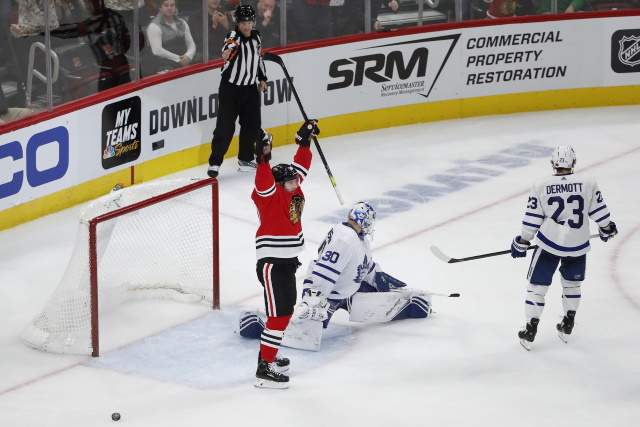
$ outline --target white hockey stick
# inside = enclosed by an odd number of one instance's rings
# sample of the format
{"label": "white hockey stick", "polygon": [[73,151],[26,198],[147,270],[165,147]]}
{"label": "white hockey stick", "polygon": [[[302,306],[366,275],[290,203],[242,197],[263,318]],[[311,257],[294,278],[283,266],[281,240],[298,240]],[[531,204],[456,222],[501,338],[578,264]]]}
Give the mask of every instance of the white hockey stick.
{"label": "white hockey stick", "polygon": [[[507,254],[511,253],[511,250],[506,250],[467,257],[465,258],[454,258],[447,255],[442,252],[439,248],[435,246],[431,246],[431,252],[438,258],[443,261],[447,263],[455,263],[468,261],[490,257]],[[538,248],[537,244],[527,248],[527,250]],[[599,237],[599,234],[590,235],[590,239],[594,238]],[[610,236],[611,239],[614,236]]]}

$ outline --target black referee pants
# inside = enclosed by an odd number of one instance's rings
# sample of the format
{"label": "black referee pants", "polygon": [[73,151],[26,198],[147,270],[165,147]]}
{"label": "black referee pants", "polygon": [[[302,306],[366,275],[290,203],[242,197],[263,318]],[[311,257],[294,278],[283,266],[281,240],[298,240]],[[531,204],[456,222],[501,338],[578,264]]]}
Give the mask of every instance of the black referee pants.
{"label": "black referee pants", "polygon": [[256,84],[240,86],[222,80],[219,89],[219,105],[216,128],[213,133],[211,146],[212,152],[209,159],[209,165],[221,165],[225,155],[228,150],[235,131],[235,122],[239,118],[240,129],[238,159],[251,162],[254,158],[254,144],[260,136],[261,126],[260,93]]}

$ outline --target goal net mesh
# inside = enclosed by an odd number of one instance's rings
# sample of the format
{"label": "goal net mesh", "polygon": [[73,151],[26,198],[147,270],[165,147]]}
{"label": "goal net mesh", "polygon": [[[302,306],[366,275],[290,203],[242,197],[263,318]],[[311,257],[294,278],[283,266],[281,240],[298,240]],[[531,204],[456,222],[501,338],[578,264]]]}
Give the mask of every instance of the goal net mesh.
{"label": "goal net mesh", "polygon": [[[45,351],[66,354],[92,354],[92,317],[132,298],[170,298],[188,302],[201,301],[210,305],[214,304],[213,287],[213,246],[214,234],[212,218],[212,185],[206,185],[175,196],[171,195],[204,180],[186,178],[145,183],[114,191],[87,204],[80,211],[76,242],[69,262],[61,281],[42,310],[25,329],[22,339],[27,345]],[[90,223],[93,219],[96,223],[95,246],[97,273],[97,313],[92,312],[90,256]],[[112,218],[101,222],[105,214],[116,215]]]}

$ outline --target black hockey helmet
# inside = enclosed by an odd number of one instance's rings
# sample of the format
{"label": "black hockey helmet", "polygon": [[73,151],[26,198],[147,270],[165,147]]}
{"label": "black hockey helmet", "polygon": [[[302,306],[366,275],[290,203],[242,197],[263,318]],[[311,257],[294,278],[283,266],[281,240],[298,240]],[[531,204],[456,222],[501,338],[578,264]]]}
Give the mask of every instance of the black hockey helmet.
{"label": "black hockey helmet", "polygon": [[289,164],[279,164],[272,167],[272,171],[274,178],[276,182],[282,182],[297,179],[297,173],[293,166]]}
{"label": "black hockey helmet", "polygon": [[236,9],[234,14],[236,22],[249,21],[255,21],[256,14],[253,8],[249,5],[239,5]]}

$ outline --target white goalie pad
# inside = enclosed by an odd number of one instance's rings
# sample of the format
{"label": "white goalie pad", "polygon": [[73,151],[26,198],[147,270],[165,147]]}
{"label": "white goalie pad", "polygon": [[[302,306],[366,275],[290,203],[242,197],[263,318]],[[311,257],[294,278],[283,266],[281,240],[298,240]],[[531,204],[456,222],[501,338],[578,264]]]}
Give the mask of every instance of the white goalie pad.
{"label": "white goalie pad", "polygon": [[368,293],[358,292],[353,295],[351,303],[349,320],[355,322],[364,322],[369,323],[380,322],[384,322],[406,318],[413,318],[428,317],[431,312],[431,306],[432,294],[421,290],[403,288],[401,289],[395,289],[388,292],[374,292]]}
{"label": "white goalie pad", "polygon": [[316,320],[301,320],[290,322],[286,329],[282,342],[282,346],[304,350],[315,351],[320,350],[321,341],[323,329],[323,322]]}
{"label": "white goalie pad", "polygon": [[[285,331],[281,345],[284,346],[303,350],[316,351],[320,350],[321,341],[323,329],[323,322],[315,320],[301,320],[293,318],[292,319]],[[249,338],[259,339],[267,321],[267,317],[264,309],[254,309],[242,308],[240,312],[238,333],[242,336]]]}

